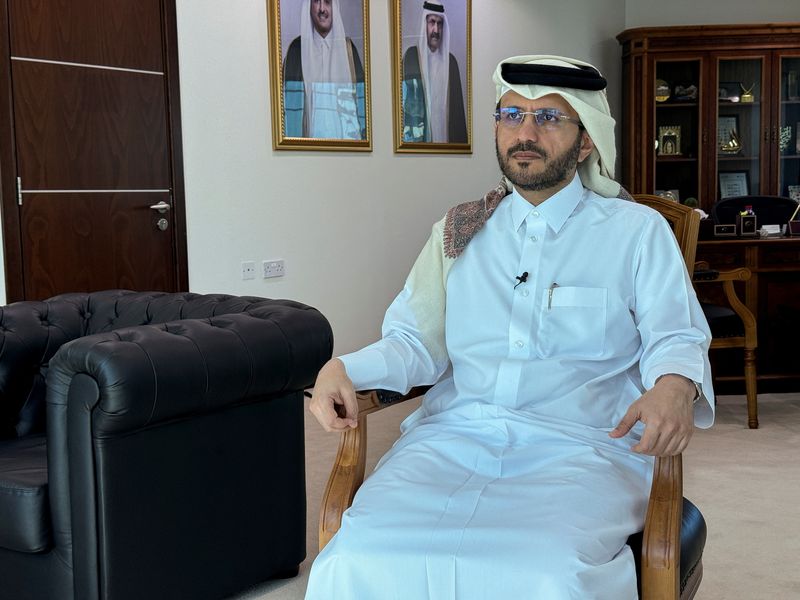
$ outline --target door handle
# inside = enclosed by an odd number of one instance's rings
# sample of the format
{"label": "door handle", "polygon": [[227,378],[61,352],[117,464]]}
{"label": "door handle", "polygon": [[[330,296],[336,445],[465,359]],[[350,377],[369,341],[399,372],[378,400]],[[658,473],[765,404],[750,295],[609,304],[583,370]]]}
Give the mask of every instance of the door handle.
{"label": "door handle", "polygon": [[156,204],[150,206],[149,208],[157,211],[162,214],[163,214],[170,210],[171,208],[170,204],[162,200]]}

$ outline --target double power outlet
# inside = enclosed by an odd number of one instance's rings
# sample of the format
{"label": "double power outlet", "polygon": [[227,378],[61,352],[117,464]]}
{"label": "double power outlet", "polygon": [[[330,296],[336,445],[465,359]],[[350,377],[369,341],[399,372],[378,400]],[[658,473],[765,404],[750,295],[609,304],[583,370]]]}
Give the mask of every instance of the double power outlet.
{"label": "double power outlet", "polygon": [[[283,259],[276,259],[272,260],[266,260],[262,261],[262,278],[268,278],[282,277],[286,274],[285,267],[285,263]],[[256,261],[243,261],[241,264],[241,276],[243,280],[251,280],[256,278]]]}

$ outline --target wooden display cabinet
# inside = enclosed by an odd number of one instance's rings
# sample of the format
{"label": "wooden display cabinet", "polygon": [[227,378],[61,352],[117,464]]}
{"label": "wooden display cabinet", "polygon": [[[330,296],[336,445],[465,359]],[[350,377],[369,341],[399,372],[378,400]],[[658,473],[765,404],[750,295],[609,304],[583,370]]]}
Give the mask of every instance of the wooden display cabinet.
{"label": "wooden display cabinet", "polygon": [[800,193],[800,49],[800,23],[664,27],[627,29],[617,37],[623,53],[622,183],[632,193],[672,192],[682,202],[694,197],[706,212],[722,197],[754,194],[792,196]]}

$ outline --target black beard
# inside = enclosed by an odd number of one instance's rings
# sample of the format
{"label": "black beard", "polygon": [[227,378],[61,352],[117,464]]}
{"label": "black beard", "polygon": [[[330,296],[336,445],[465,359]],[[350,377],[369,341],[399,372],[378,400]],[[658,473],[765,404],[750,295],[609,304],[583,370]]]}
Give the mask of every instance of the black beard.
{"label": "black beard", "polygon": [[[517,188],[529,191],[538,191],[552,188],[564,182],[576,168],[582,144],[582,136],[580,132],[574,144],[560,155],[548,162],[548,153],[531,141],[522,142],[510,148],[506,153],[505,158],[501,153],[496,141],[496,154],[501,171]],[[545,168],[542,172],[527,174],[524,169],[529,163],[521,163],[519,170],[510,164],[511,156],[518,151],[532,151],[540,155],[545,164]]]}

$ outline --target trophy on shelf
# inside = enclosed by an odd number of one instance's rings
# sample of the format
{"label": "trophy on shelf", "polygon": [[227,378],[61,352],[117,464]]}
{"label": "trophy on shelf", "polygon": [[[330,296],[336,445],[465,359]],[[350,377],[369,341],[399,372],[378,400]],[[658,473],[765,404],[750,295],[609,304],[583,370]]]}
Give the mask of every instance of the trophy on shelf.
{"label": "trophy on shelf", "polygon": [[655,102],[663,102],[667,101],[670,97],[671,93],[671,89],[668,83],[661,79],[657,79],[655,83]]}
{"label": "trophy on shelf", "polygon": [[740,103],[753,103],[754,99],[753,90],[755,86],[755,83],[748,88],[746,88],[743,84],[739,83],[742,90],[742,94],[740,96]]}
{"label": "trophy on shelf", "polygon": [[735,154],[741,151],[742,147],[741,143],[737,134],[735,130],[731,129],[729,133],[729,137],[728,141],[724,142],[719,145],[719,149],[720,153],[727,154]]}

